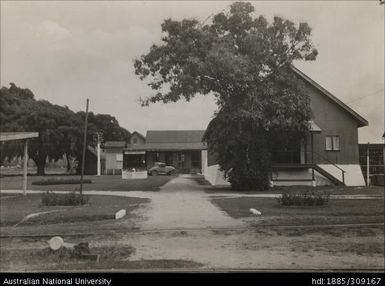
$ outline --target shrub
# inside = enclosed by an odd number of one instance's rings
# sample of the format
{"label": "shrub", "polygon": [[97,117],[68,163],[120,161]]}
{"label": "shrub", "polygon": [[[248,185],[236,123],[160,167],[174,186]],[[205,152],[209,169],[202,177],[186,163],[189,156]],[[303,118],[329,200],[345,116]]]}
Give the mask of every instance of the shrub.
{"label": "shrub", "polygon": [[73,192],[65,194],[58,194],[51,191],[46,191],[48,192],[43,193],[41,198],[43,206],[66,206],[83,205],[87,203],[89,199],[89,197],[84,195],[81,195],[75,192]]}
{"label": "shrub", "polygon": [[[71,184],[80,184],[80,179],[45,179],[47,180],[34,181],[33,180],[32,185],[52,185]],[[88,179],[84,179],[83,182],[83,184],[91,184],[92,182],[92,181]]]}
{"label": "shrub", "polygon": [[301,193],[286,193],[282,194],[280,198],[276,199],[280,205],[287,206],[321,206],[326,204],[328,203],[330,194],[329,193],[311,192],[305,192]]}

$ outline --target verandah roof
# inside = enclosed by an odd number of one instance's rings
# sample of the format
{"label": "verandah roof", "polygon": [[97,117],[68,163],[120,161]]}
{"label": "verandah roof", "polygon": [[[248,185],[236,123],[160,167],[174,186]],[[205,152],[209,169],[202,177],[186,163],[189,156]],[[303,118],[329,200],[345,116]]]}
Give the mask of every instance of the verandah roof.
{"label": "verandah roof", "polygon": [[205,150],[207,149],[207,145],[203,142],[194,142],[190,143],[148,143],[136,145],[129,145],[123,150],[128,151],[176,151],[197,150]]}
{"label": "verandah roof", "polygon": [[0,141],[4,141],[19,140],[33,138],[35,138],[39,136],[39,133],[37,132],[0,132]]}

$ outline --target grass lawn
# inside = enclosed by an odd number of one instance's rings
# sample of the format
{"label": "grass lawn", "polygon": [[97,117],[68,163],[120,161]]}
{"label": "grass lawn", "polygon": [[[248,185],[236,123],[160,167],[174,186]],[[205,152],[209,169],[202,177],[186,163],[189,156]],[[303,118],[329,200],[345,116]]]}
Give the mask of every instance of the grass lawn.
{"label": "grass lawn", "polygon": [[[349,200],[331,199],[326,206],[303,206],[299,207],[295,206],[280,206],[275,199],[266,198],[238,197],[240,198],[213,198],[212,202],[219,207],[229,215],[234,218],[250,218],[252,223],[258,225],[303,225],[326,224],[343,224],[366,223],[384,223],[384,199],[362,200]],[[251,207],[261,211],[262,215],[258,216],[253,215],[249,210]]]}
{"label": "grass lawn", "polygon": [[277,186],[266,191],[261,192],[253,191],[241,191],[233,190],[229,187],[219,187],[205,186],[205,192],[209,194],[224,193],[233,193],[254,194],[258,194],[267,193],[272,194],[279,193],[304,192],[308,191],[315,192],[325,192],[329,193],[333,195],[362,195],[385,196],[385,188],[382,186],[360,187],[332,186],[321,186],[317,187],[305,186]]}
{"label": "grass lawn", "polygon": [[17,196],[10,198],[0,200],[0,226],[12,226],[20,222],[26,216],[33,213],[51,212],[34,217],[19,224],[18,227],[30,225],[41,225],[74,222],[94,221],[105,220],[110,220],[114,219],[115,213],[121,209],[126,209],[127,214],[125,218],[129,218],[135,216],[132,211],[141,204],[149,202],[148,199],[128,197],[102,196],[90,196],[89,201],[85,206],[41,206],[41,194],[29,194],[26,196]]}
{"label": "grass lawn", "polygon": [[[94,190],[117,191],[158,191],[160,187],[175,177],[172,176],[150,176],[145,179],[135,179],[125,180],[120,177],[122,176],[114,175],[105,175],[100,177],[94,176],[84,176],[84,179],[88,179],[92,181],[92,183],[83,185],[83,190]],[[80,185],[32,185],[32,181],[41,181],[48,178],[49,180],[55,179],[60,180],[79,179],[80,176],[32,176],[28,178],[28,190],[38,190],[69,191],[78,190]],[[23,176],[8,176],[1,178],[0,189],[7,190],[21,190],[23,183]]]}

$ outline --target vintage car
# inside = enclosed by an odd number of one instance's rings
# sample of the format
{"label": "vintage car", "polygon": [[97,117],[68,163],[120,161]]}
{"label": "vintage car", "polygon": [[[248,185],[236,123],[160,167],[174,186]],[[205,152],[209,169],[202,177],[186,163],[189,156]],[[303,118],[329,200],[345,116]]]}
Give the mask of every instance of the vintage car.
{"label": "vintage car", "polygon": [[172,175],[176,174],[176,169],[172,166],[166,166],[166,164],[161,162],[155,162],[153,167],[148,170],[148,175],[154,176],[161,175]]}

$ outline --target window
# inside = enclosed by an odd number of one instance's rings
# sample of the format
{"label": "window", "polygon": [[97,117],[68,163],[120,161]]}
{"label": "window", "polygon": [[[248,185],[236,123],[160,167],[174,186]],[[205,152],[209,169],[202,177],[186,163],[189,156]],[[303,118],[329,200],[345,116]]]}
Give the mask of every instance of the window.
{"label": "window", "polygon": [[338,136],[326,136],[325,141],[325,150],[328,151],[339,151],[340,149],[340,137]]}
{"label": "window", "polygon": [[125,157],[125,169],[130,169],[134,168],[138,170],[145,169],[146,165],[145,158],[145,154],[140,154],[138,151],[137,154],[126,154]]}
{"label": "window", "polygon": [[116,161],[123,161],[123,154],[116,154]]}
{"label": "window", "polygon": [[156,152],[152,154],[153,163],[154,162],[158,162],[160,160],[160,156],[159,153]]}
{"label": "window", "polygon": [[171,166],[173,166],[173,153],[171,152],[167,152],[165,156],[165,159],[166,165]]}
{"label": "window", "polygon": [[192,165],[193,168],[200,168],[201,166],[201,152],[199,151],[192,151],[191,155]]}
{"label": "window", "polygon": [[137,138],[133,138],[132,141],[133,144],[137,144],[138,143],[138,139]]}

